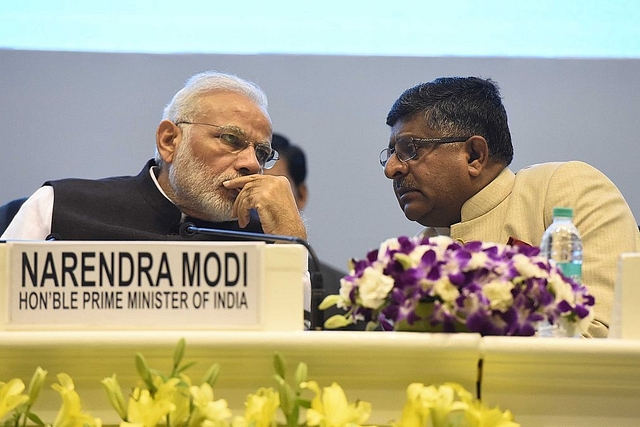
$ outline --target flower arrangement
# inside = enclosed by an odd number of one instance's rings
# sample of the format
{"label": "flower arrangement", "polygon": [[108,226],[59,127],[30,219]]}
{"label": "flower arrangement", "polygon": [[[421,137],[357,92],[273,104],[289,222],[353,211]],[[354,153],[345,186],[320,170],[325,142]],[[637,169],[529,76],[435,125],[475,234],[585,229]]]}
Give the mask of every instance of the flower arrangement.
{"label": "flower arrangement", "polygon": [[[136,354],[136,366],[142,382],[125,395],[115,376],[103,379],[102,384],[113,407],[122,420],[119,427],[153,427],[157,426],[180,427],[280,427],[358,427],[366,425],[372,411],[371,403],[363,401],[349,402],[343,389],[336,383],[321,388],[317,382],[307,379],[307,365],[301,362],[297,366],[293,383],[288,382],[286,375],[286,364],[282,355],[277,353],[274,358],[275,376],[275,387],[263,387],[246,397],[244,414],[233,416],[225,399],[215,398],[213,388],[220,370],[219,365],[213,364],[198,384],[184,373],[193,363],[182,364],[186,343],[181,339],[174,352],[172,372],[168,376],[148,366],[142,354]],[[459,384],[446,383],[436,387],[415,383],[408,386],[406,403],[399,420],[392,422],[392,427],[442,427],[473,426],[518,427],[510,412],[484,406]],[[37,368],[25,394],[25,386],[21,379],[13,379],[6,383],[0,381],[0,427],[21,427],[31,425],[54,427],[101,427],[103,422],[82,409],[81,401],[70,377],[62,373],[52,386],[62,396],[62,405],[53,424],[46,424],[31,410],[46,379],[47,371]],[[308,393],[310,398],[304,397]]]}
{"label": "flower arrangement", "polygon": [[[444,236],[427,238],[415,237],[392,238],[382,243],[378,249],[369,252],[364,260],[350,260],[350,273],[342,279],[340,294],[327,296],[320,306],[323,310],[334,305],[347,311],[344,315],[335,315],[326,320],[325,327],[332,329],[360,321],[368,321],[367,329],[399,330],[425,320],[430,327],[439,327],[443,332],[466,331],[489,335],[534,335],[539,326],[545,324],[558,329],[570,336],[586,332],[593,315],[594,298],[588,292],[586,287],[565,276],[553,262],[541,257],[537,247],[503,245],[476,241],[463,244]],[[432,303],[427,311],[424,302]]]}

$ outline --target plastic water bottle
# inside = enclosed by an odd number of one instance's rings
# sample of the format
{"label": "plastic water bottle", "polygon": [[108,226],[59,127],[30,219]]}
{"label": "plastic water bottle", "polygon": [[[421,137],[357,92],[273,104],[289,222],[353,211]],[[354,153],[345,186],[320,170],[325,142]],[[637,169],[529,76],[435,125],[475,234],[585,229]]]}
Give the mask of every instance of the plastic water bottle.
{"label": "plastic water bottle", "polygon": [[[573,209],[566,207],[555,207],[553,211],[553,223],[545,230],[540,247],[542,256],[555,261],[556,265],[560,268],[564,275],[581,284],[582,276],[583,250],[581,237],[579,232],[573,222]],[[551,325],[547,323],[539,326],[538,331],[538,336],[566,336],[566,332],[560,329],[558,325]]]}
{"label": "plastic water bottle", "polygon": [[565,207],[556,207],[553,211],[553,222],[544,233],[540,247],[542,256],[555,261],[558,266],[566,276],[581,284],[582,274],[583,250],[581,237],[579,232],[573,223],[573,209]]}

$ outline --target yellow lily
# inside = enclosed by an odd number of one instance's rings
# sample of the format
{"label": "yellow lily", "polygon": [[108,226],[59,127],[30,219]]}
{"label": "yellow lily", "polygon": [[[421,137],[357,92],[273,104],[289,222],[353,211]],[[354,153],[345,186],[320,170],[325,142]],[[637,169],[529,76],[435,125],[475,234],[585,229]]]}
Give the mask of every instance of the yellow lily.
{"label": "yellow lily", "polygon": [[8,383],[0,382],[0,420],[13,410],[25,402],[29,401],[29,396],[21,394],[25,387],[24,383],[19,379],[11,379]]}
{"label": "yellow lily", "polygon": [[54,422],[52,427],[101,427],[102,424],[100,419],[91,416],[82,412],[80,398],[78,394],[75,390],[74,384],[70,376],[64,373],[61,373],[57,376],[59,383],[52,384],[52,388],[60,394],[63,402]]}
{"label": "yellow lily", "polygon": [[127,420],[127,411],[126,402],[120,385],[114,373],[112,377],[104,378],[101,382],[107,394],[109,400],[112,405],[122,420]]}
{"label": "yellow lily", "polygon": [[356,404],[349,403],[343,390],[336,382],[332,383],[330,387],[326,387],[321,391],[318,385],[315,381],[301,382],[301,388],[307,388],[314,392],[315,396],[311,403],[311,407],[305,412],[308,426],[333,427],[354,427],[363,425],[368,419],[371,413],[371,403],[359,400]]}
{"label": "yellow lily", "polygon": [[150,394],[149,390],[136,388],[133,392],[128,404],[128,423],[138,424],[144,427],[155,427],[159,423],[165,419],[166,415],[175,409],[175,404],[168,400],[164,399],[156,400]]}
{"label": "yellow lily", "polygon": [[193,412],[189,424],[190,427],[202,426],[217,427],[225,427],[229,425],[229,419],[232,414],[225,399],[214,400],[214,394],[212,386],[208,383],[204,383],[200,386],[191,386],[189,390],[192,397],[193,407]]}
{"label": "yellow lily", "polygon": [[256,394],[249,394],[245,403],[245,418],[248,424],[254,427],[275,427],[277,423],[276,420],[276,413],[280,404],[279,394],[272,388],[260,388]]}

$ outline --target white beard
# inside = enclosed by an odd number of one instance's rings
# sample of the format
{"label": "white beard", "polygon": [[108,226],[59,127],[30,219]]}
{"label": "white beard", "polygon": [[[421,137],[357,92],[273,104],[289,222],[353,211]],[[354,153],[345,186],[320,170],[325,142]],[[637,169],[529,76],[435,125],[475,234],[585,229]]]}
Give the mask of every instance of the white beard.
{"label": "white beard", "polygon": [[169,182],[174,194],[174,202],[183,212],[187,211],[201,219],[216,222],[228,221],[233,220],[232,209],[235,197],[230,197],[229,192],[222,187],[222,182],[239,176],[222,175],[214,173],[205,162],[194,157],[189,140],[183,140],[176,153],[174,161],[169,166]]}

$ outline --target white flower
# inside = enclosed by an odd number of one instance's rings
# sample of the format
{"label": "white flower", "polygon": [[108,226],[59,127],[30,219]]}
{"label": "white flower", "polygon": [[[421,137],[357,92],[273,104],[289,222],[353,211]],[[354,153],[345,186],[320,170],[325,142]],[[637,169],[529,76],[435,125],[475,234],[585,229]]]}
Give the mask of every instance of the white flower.
{"label": "white flower", "polygon": [[512,282],[497,279],[485,284],[482,288],[482,293],[490,302],[490,308],[493,310],[507,311],[513,303],[513,298],[511,292],[514,286]]}
{"label": "white flower", "polygon": [[[592,321],[593,321],[595,317],[595,313],[592,309],[586,317],[582,319],[578,319],[575,327],[580,334],[585,333],[588,331]],[[560,319],[564,321],[564,318]]]}
{"label": "white flower", "polygon": [[379,247],[378,256],[378,261],[385,261],[390,250],[397,250],[401,247],[397,238],[390,238],[381,243]]}
{"label": "white flower", "polygon": [[488,255],[484,252],[474,252],[472,255],[466,268],[466,270],[472,270],[481,268],[488,264],[489,259]]}
{"label": "white flower", "polygon": [[418,266],[420,263],[421,259],[425,252],[434,248],[425,245],[420,245],[422,246],[417,246],[409,255],[411,262],[411,266],[414,267]]}
{"label": "white flower", "polygon": [[450,237],[446,236],[437,236],[429,238],[429,249],[433,249],[436,254],[438,259],[444,259],[448,246],[454,241]]}
{"label": "white flower", "polygon": [[359,295],[360,303],[364,308],[378,309],[386,302],[386,298],[394,285],[394,279],[383,274],[383,266],[380,264],[376,264],[366,268],[363,272],[362,277],[356,280],[356,284],[359,289]]}
{"label": "white flower", "polygon": [[572,289],[571,285],[565,281],[557,272],[553,272],[549,278],[548,283],[551,290],[555,296],[555,302],[566,301],[572,304],[575,302],[575,296]]}
{"label": "white flower", "polygon": [[440,280],[436,281],[433,285],[433,291],[446,303],[453,303],[460,293],[457,287],[451,283],[447,276],[443,276]]}
{"label": "white flower", "polygon": [[528,257],[522,254],[516,254],[512,258],[514,266],[521,275],[526,278],[544,278],[548,276],[547,272],[538,266]]}

